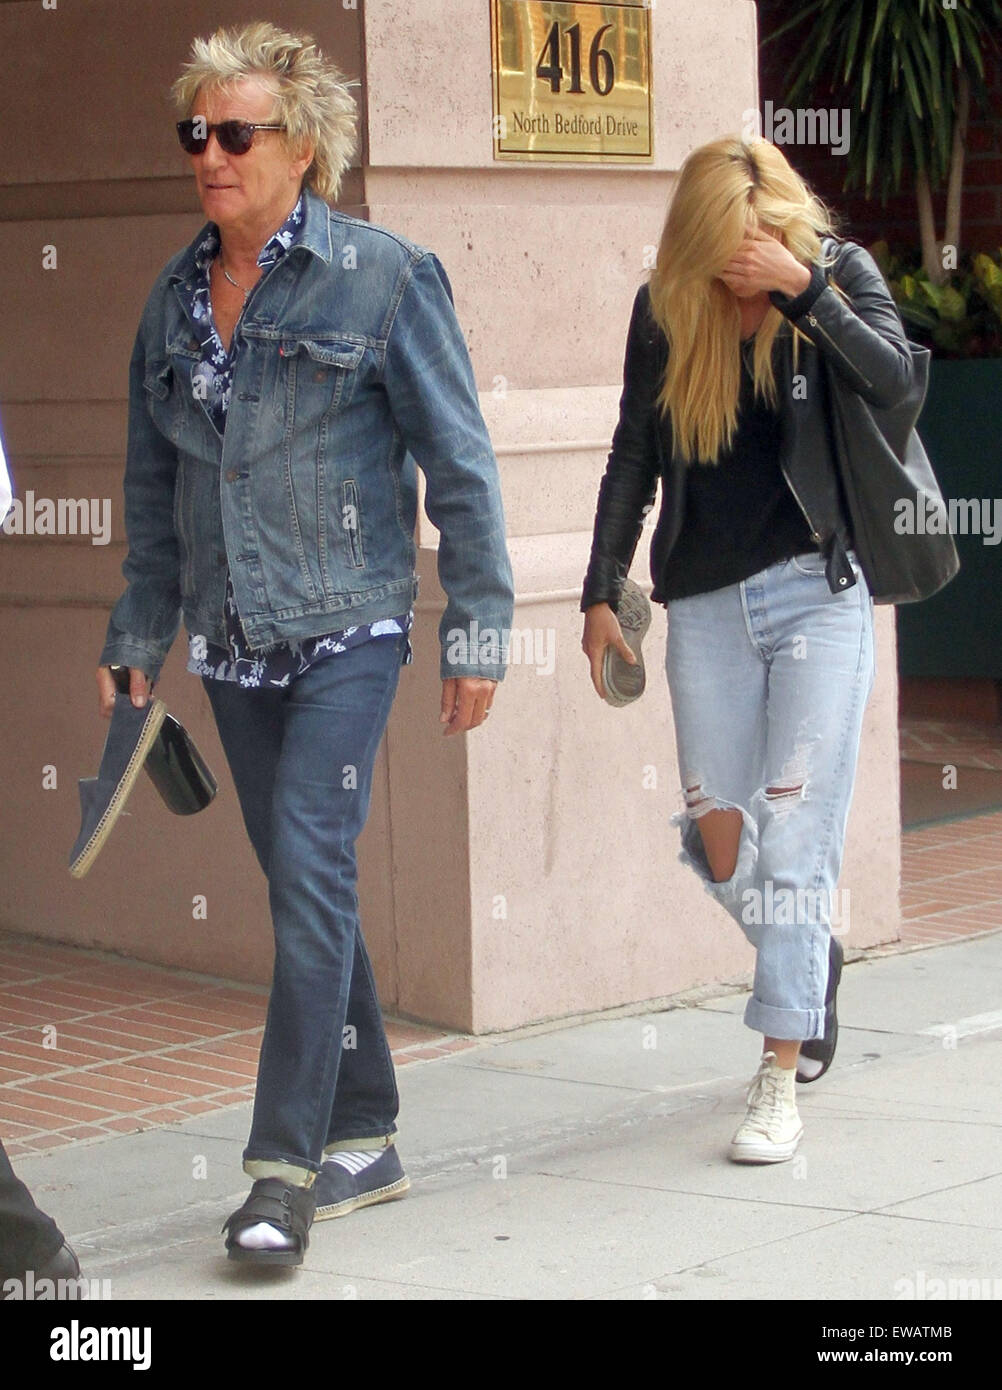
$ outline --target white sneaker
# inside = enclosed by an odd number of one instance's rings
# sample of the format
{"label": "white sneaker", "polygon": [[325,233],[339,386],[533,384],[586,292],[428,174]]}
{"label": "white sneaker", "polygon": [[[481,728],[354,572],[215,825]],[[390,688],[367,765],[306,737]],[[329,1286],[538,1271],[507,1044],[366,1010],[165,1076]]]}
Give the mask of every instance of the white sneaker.
{"label": "white sneaker", "polygon": [[745,1118],[731,1141],[730,1158],[739,1163],[769,1163],[786,1161],[793,1157],[804,1131],[797,1110],[795,1092],[796,1069],[782,1069],[776,1063],[776,1055],[770,1051],[763,1055],[759,1070],[748,1093],[748,1108]]}

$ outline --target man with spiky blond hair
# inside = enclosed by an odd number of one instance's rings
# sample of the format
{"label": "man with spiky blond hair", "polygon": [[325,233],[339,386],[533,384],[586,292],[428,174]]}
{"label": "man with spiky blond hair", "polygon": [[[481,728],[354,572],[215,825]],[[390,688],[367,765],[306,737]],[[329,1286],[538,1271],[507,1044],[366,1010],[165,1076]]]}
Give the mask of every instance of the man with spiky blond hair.
{"label": "man with spiky blond hair", "polygon": [[399,1096],[358,916],[355,843],[367,815],[373,764],[403,664],[409,660],[418,464],[426,477],[426,510],[441,533],[437,568],[448,600],[442,620],[441,721],[446,735],[472,730],[485,720],[504,667],[504,650],[477,647],[450,664],[445,635],[458,627],[510,631],[513,599],[498,475],[445,272],[433,254],[393,233],[332,210],[355,143],[355,108],[346,81],[309,38],[257,23],[197,40],[175,90],[182,116],[177,128],[209,223],[160,273],[143,313],[131,366],[129,443],[125,479],[128,587],[112,611],[98,679],[103,713],[115,705],[112,666],[128,667],[132,703],[144,705],[183,617],[189,636],[189,670],[202,677],[236,786],[246,826],[269,885],[276,961],[244,1169],[254,1181],[249,1200],[225,1222],[229,1257],[260,1264],[302,1264],[312,1221],[403,1195],[409,1185],[394,1146]]}

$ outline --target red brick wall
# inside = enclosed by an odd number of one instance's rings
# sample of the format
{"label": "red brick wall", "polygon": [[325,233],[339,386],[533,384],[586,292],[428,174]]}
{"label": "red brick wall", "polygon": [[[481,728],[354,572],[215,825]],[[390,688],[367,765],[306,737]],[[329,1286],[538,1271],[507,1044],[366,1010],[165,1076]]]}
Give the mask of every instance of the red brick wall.
{"label": "red brick wall", "polygon": [[[1002,244],[1002,58],[986,54],[986,77],[991,95],[991,111],[972,121],[969,129],[961,226],[961,250],[998,250]],[[890,198],[884,207],[877,196],[869,202],[858,192],[847,194],[843,191],[844,161],[823,147],[783,146],[784,153],[824,200],[842,215],[845,234],[866,244],[884,237],[897,247],[917,247],[919,241],[915,198],[911,191]],[[776,108],[784,103],[788,64],[802,41],[804,27],[776,42],[760,48],[760,103],[771,100]],[[758,0],[760,40],[765,39],[789,13],[789,0]],[[841,107],[846,104],[843,95],[818,90],[809,103],[816,107]],[[943,194],[936,196],[937,234],[943,236]],[[855,139],[856,113],[851,113],[851,128]]]}

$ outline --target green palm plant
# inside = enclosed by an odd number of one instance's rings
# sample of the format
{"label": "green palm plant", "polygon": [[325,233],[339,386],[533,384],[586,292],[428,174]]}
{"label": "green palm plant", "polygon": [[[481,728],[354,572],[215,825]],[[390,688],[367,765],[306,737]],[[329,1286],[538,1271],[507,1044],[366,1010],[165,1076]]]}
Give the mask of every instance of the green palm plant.
{"label": "green palm plant", "polygon": [[933,284],[922,267],[916,266],[912,257],[892,252],[886,241],[878,241],[869,248],[886,280],[911,336],[933,349],[935,356],[952,357],[1002,357],[1002,248],[996,257],[985,253],[961,257],[957,268],[942,285]]}
{"label": "green palm plant", "polygon": [[[960,247],[963,174],[967,129],[972,110],[988,106],[983,57],[987,48],[998,52],[1002,25],[1002,0],[823,0],[807,0],[788,15],[766,43],[813,20],[790,66],[786,102],[793,108],[825,89],[851,111],[851,121],[860,132],[850,139],[844,188],[861,188],[868,198],[877,192],[883,201],[914,181],[924,270],[932,285],[943,285],[951,268],[943,249]],[[937,238],[932,195],[945,185],[947,192],[943,239]]]}

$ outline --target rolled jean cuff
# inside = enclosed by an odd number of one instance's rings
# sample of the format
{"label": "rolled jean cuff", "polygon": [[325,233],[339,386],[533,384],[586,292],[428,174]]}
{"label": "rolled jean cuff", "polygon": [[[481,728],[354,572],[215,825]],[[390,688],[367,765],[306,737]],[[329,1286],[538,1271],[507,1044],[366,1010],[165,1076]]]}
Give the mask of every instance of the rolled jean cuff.
{"label": "rolled jean cuff", "polygon": [[825,1009],[798,1010],[778,1007],[762,1003],[753,997],[748,1000],[744,1015],[744,1023],[751,1029],[776,1040],[803,1041],[816,1039],[824,1037]]}
{"label": "rolled jean cuff", "polygon": [[350,1138],[333,1141],[325,1145],[323,1152],[327,1155],[342,1151],[377,1151],[385,1149],[393,1145],[397,1136],[397,1130],[380,1136],[369,1136],[357,1138]]}
{"label": "rolled jean cuff", "polygon": [[313,1186],[317,1175],[315,1171],[282,1161],[272,1160],[246,1159],[243,1164],[244,1173],[255,1180],[274,1178],[287,1182],[291,1185],[309,1188]]}

